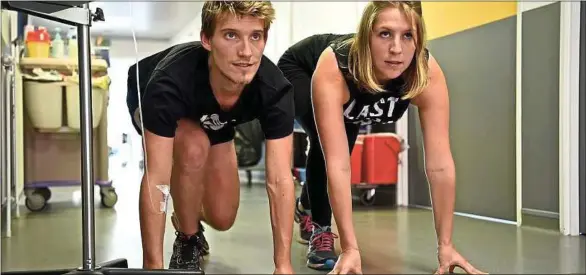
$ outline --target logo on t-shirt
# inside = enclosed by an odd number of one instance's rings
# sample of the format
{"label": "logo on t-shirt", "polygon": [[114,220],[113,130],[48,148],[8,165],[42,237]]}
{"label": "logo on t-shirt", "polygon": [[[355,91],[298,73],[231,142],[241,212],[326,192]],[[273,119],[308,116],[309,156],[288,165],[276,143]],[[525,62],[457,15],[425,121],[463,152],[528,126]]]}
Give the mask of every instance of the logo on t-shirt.
{"label": "logo on t-shirt", "polygon": [[344,111],[344,118],[354,124],[359,124],[368,125],[374,123],[381,123],[386,124],[394,122],[392,119],[395,104],[399,99],[391,96],[390,97],[381,99],[372,103],[360,103],[354,98]]}
{"label": "logo on t-shirt", "polygon": [[219,118],[218,114],[213,114],[211,115],[203,115],[200,119],[201,124],[204,128],[216,131],[222,129],[227,122],[221,122]]}

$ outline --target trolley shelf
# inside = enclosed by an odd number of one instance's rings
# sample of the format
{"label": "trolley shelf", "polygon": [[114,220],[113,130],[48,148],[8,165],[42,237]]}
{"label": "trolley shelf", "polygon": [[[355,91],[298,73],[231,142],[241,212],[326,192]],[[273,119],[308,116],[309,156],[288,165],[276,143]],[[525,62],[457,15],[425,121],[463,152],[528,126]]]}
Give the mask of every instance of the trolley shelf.
{"label": "trolley shelf", "polygon": [[[21,69],[31,70],[35,68],[52,69],[61,71],[74,70],[78,70],[79,66],[77,59],[65,58],[39,58],[23,57],[20,61],[20,65]],[[90,63],[91,63],[91,67],[92,73],[99,72],[106,72],[108,68],[107,62],[103,59],[92,59]]]}

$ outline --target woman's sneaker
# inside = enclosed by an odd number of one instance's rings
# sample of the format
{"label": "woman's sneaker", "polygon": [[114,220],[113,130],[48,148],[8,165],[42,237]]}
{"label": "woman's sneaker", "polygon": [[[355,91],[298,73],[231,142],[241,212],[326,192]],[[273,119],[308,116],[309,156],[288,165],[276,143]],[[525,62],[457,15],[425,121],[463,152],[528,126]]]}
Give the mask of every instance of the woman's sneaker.
{"label": "woman's sneaker", "polygon": [[331,231],[331,227],[329,226],[320,227],[319,225],[315,224],[311,238],[307,255],[307,266],[314,269],[319,270],[332,270],[338,258],[335,252],[334,247],[334,239],[338,237]]}
{"label": "woman's sneaker", "polygon": [[313,225],[311,217],[306,211],[302,210],[300,210],[298,206],[299,204],[299,197],[296,201],[295,208],[295,220],[299,225],[299,235],[298,242],[302,243],[303,244],[308,244],[312,234],[313,230]]}

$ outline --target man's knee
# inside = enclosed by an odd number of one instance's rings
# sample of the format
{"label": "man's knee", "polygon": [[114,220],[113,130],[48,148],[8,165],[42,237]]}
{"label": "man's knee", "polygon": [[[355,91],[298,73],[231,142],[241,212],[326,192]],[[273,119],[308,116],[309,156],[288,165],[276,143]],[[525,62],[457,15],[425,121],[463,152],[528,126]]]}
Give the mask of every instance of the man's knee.
{"label": "man's knee", "polygon": [[204,204],[203,208],[206,221],[210,226],[219,231],[225,231],[230,229],[234,223],[238,211],[240,200],[240,184],[235,150],[233,142],[227,142],[215,146],[211,148],[209,156],[209,161],[206,172],[206,182]]}
{"label": "man's knee", "polygon": [[181,120],[178,124],[175,137],[174,146],[174,166],[180,169],[181,172],[197,171],[201,170],[205,165],[207,160],[210,146],[210,143],[206,133],[194,122],[187,120]]}
{"label": "man's knee", "polygon": [[230,229],[233,225],[235,221],[236,215],[236,210],[232,213],[229,211],[204,211],[204,220],[208,225],[216,230],[221,231],[226,231]]}

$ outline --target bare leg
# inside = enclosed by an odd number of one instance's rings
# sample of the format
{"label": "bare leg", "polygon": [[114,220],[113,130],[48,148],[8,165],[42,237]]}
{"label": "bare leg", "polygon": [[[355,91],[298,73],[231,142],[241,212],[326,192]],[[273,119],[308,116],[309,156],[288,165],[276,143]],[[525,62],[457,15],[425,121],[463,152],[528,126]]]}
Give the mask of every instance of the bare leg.
{"label": "bare leg", "polygon": [[201,258],[209,253],[209,248],[202,229],[200,233],[199,222],[203,220],[214,228],[222,231],[227,230],[233,225],[239,205],[239,182],[235,151],[233,141],[209,147],[209,139],[204,147],[208,150],[202,153],[201,143],[193,141],[193,137],[201,141],[197,136],[205,133],[196,125],[195,134],[185,135],[190,137],[183,141],[190,147],[177,153],[176,162],[171,183],[175,209],[173,223],[178,233],[173,248],[173,253],[170,260],[169,268],[176,269],[200,269]]}
{"label": "bare leg", "polygon": [[171,193],[173,198],[174,210],[181,226],[180,231],[188,236],[197,233],[198,229],[198,223],[204,187],[205,171],[209,148],[209,141],[204,131],[197,125],[193,122],[185,120],[180,121],[175,143],[175,152],[174,163],[171,180]]}
{"label": "bare leg", "polygon": [[[220,231],[228,230],[234,223],[239,206],[240,186],[236,156],[233,142],[223,143],[211,147],[209,152],[205,170],[205,183],[203,189],[204,196],[201,209],[199,216],[194,214],[190,215],[189,219],[197,220],[207,223],[213,228]],[[178,216],[179,215],[173,214],[172,222],[176,230],[184,232],[183,225]]]}
{"label": "bare leg", "polygon": [[221,231],[225,231],[231,228],[235,220],[239,206],[240,194],[240,183],[238,171],[236,155],[233,141],[215,145],[211,147],[209,152],[205,175],[206,175],[203,203],[203,215],[200,219],[205,220],[205,222],[215,229]]}

